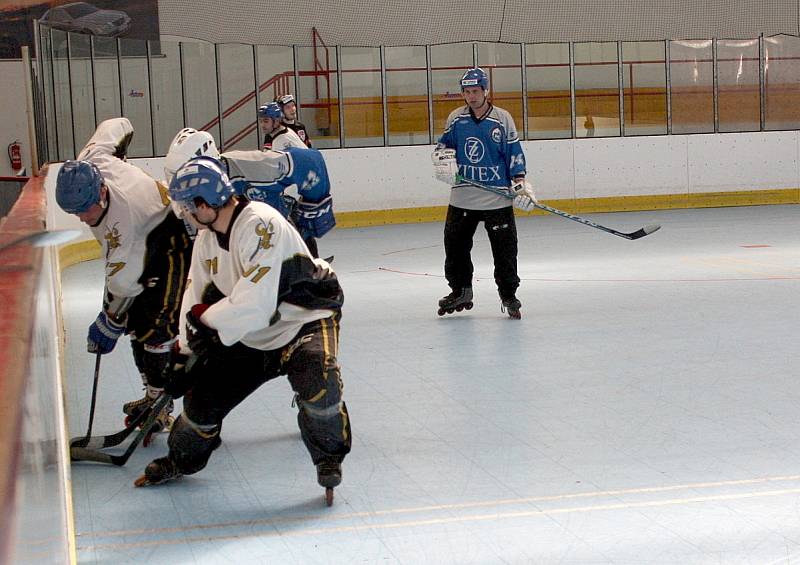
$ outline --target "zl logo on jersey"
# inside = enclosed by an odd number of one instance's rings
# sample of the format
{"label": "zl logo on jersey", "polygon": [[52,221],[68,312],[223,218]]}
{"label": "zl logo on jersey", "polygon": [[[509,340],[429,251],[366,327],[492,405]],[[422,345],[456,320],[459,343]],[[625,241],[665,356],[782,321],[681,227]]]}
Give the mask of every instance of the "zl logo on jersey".
{"label": "zl logo on jersey", "polygon": [[471,163],[478,163],[483,159],[485,152],[484,145],[480,139],[473,137],[468,137],[465,142],[464,147],[465,155]]}

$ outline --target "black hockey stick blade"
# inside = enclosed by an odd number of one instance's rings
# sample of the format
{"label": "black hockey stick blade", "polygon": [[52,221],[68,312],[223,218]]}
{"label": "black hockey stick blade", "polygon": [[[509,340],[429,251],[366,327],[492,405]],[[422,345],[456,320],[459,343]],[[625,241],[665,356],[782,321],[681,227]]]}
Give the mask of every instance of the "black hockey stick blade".
{"label": "black hockey stick blade", "polygon": [[129,421],[128,425],[122,430],[113,434],[103,436],[79,437],[73,438],[70,442],[70,449],[75,448],[102,449],[116,446],[123,442],[150,414],[152,406],[142,412],[133,419]]}
{"label": "black hockey stick blade", "polygon": [[128,446],[124,453],[120,455],[114,455],[91,449],[80,447],[70,447],[70,454],[72,461],[92,461],[120,466],[124,466],[138,445],[150,431],[154,426],[156,418],[161,411],[171,399],[170,395],[162,394],[151,407],[149,414],[141,429]]}
{"label": "black hockey stick blade", "polygon": [[635,240],[653,233],[662,227],[658,224],[648,224],[636,231],[628,234],[625,234],[628,239]]}

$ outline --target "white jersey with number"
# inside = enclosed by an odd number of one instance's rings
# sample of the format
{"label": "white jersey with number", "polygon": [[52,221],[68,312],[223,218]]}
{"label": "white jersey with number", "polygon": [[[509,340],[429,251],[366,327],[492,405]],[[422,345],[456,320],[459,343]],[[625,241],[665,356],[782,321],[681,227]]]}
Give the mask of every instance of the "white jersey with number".
{"label": "white jersey with number", "polygon": [[97,166],[108,189],[108,209],[98,225],[90,229],[102,247],[102,255],[105,259],[106,289],[116,297],[135,297],[144,290],[139,280],[143,272],[146,250],[147,235],[162,222],[170,212],[169,201],[166,189],[140,169],[114,156],[119,146],[127,136],[133,133],[132,125],[127,118],[114,118],[102,122],[78,156],[78,160],[86,160]]}
{"label": "white jersey with number", "polygon": [[200,230],[194,244],[188,286],[182,302],[179,340],[185,351],[186,337],[186,314],[193,305],[203,303],[203,294],[211,283],[225,296],[207,309],[202,316],[202,322],[218,331],[221,342],[229,346],[239,342],[249,347],[261,350],[273,350],[284,346],[293,339],[304,324],[333,315],[334,310],[305,308],[285,302],[277,303],[284,261],[300,254],[310,257],[308,249],[296,230],[273,208],[261,202],[239,202],[236,208],[228,232],[223,235],[208,229]]}

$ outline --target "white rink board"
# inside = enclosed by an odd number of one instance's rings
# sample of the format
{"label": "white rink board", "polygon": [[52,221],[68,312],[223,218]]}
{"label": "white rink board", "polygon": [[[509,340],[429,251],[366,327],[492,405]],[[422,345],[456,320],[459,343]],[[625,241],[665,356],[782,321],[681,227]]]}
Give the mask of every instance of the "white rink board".
{"label": "white rink board", "polygon": [[[534,141],[523,142],[529,168],[529,175],[540,199],[550,200],[761,190],[800,187],[799,152],[799,131],[755,133]],[[430,157],[433,145],[383,148],[340,149],[323,151],[330,172],[336,212],[446,206],[449,195],[448,188],[433,178]],[[46,183],[51,224],[58,228],[75,227],[79,223],[56,208],[53,199],[54,179],[61,165],[53,163]],[[131,160],[157,178],[162,178],[163,157]]]}

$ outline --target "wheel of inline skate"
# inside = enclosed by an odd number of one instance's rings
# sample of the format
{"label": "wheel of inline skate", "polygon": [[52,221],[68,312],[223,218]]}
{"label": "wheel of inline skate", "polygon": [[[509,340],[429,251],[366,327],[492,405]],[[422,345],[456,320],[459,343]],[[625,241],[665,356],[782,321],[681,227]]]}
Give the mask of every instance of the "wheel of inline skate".
{"label": "wheel of inline skate", "polygon": [[473,307],[473,303],[471,302],[464,304],[464,308],[467,310],[471,310]]}
{"label": "wheel of inline skate", "polygon": [[334,497],[334,490],[333,488],[327,487],[325,493],[325,497],[326,505],[327,507],[331,507],[333,503]]}
{"label": "wheel of inline skate", "polygon": [[442,308],[440,308],[437,312],[438,315],[440,316],[444,316],[446,312],[446,310]]}
{"label": "wheel of inline skate", "polygon": [[459,305],[454,309],[458,312],[459,312],[463,311],[464,307],[463,305]]}
{"label": "wheel of inline skate", "polygon": [[124,427],[128,428],[133,420],[133,417],[129,415],[126,415],[124,421]]}

